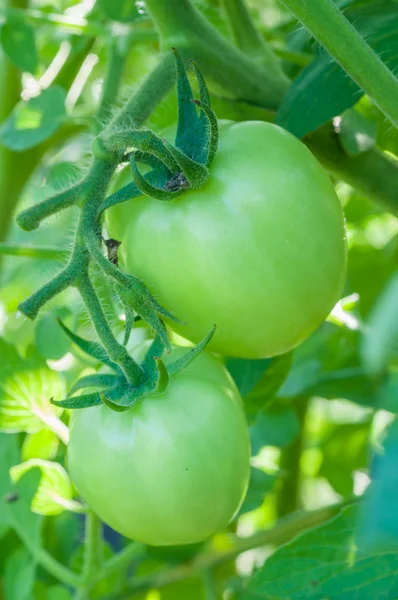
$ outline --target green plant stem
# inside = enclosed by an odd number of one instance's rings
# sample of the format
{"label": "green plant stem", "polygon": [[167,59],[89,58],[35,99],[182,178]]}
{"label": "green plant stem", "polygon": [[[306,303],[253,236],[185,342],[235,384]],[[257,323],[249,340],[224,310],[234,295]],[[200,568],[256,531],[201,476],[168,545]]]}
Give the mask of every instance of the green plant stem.
{"label": "green plant stem", "polygon": [[63,260],[69,256],[69,251],[62,249],[61,247],[53,246],[22,244],[10,244],[5,242],[0,244],[0,255],[9,255],[32,258],[43,259]]}
{"label": "green plant stem", "polygon": [[332,0],[282,0],[285,5],[325,48],[359,86],[372,100],[394,125],[398,128],[398,80],[341,12]]}
{"label": "green plant stem", "polygon": [[276,108],[288,88],[289,80],[280,69],[278,64],[276,70],[270,67],[264,68],[232,45],[216,28],[212,26],[192,4],[189,0],[147,0],[146,6],[159,32],[163,49],[177,48],[185,59],[194,58],[205,75],[234,96],[243,99],[272,108]]}
{"label": "green plant stem", "polygon": [[205,596],[206,600],[218,600],[217,592],[215,582],[214,576],[213,572],[211,568],[206,568],[203,572],[203,579],[205,591]]}
{"label": "green plant stem", "polygon": [[343,150],[338,136],[334,131],[332,125],[328,124],[309,134],[303,140],[309,148],[317,157],[330,174],[346,182],[366,197],[394,215],[398,216],[398,161],[391,159],[376,148],[362,153],[356,156],[348,156]]}
{"label": "green plant stem", "polygon": [[102,90],[102,94],[99,107],[97,113],[97,120],[100,122],[108,116],[113,106],[121,84],[127,53],[120,50],[120,45],[118,39],[111,36],[109,40],[108,57],[108,62],[106,74]]}
{"label": "green plant stem", "polygon": [[300,491],[301,474],[300,465],[300,461],[305,440],[305,421],[308,408],[308,398],[298,398],[295,405],[299,426],[299,431],[297,436],[292,443],[282,449],[280,458],[281,484],[277,498],[277,513],[280,518],[293,512],[301,508]]}
{"label": "green plant stem", "polygon": [[184,580],[200,573],[207,569],[211,569],[234,560],[240,554],[252,549],[264,546],[278,546],[289,541],[296,535],[305,530],[321,524],[335,516],[347,505],[353,501],[347,501],[312,511],[301,511],[288,516],[280,520],[272,529],[260,531],[246,538],[235,538],[232,548],[223,552],[204,554],[200,555],[190,563],[166,571],[162,571],[150,576],[137,577],[129,584],[123,593],[110,596],[106,600],[127,600],[133,592],[141,592],[153,589],[158,589],[170,584]]}
{"label": "green plant stem", "polygon": [[222,0],[224,11],[227,17],[236,46],[244,53],[260,63],[266,68],[270,68],[274,71],[283,74],[282,68],[271,47],[262,36],[253,21],[244,0]]}
{"label": "green plant stem", "polygon": [[106,561],[101,570],[94,574],[91,580],[91,585],[94,585],[98,582],[108,577],[114,573],[121,571],[127,567],[136,559],[144,555],[145,553],[145,547],[137,542],[132,542],[119,552],[107,561]]}

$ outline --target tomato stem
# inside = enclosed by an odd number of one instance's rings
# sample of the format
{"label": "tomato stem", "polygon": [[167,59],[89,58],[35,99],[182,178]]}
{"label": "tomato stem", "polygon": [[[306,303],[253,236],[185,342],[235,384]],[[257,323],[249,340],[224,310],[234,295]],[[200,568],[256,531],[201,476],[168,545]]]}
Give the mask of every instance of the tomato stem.
{"label": "tomato stem", "polygon": [[332,0],[310,0],[306,2],[299,0],[282,0],[285,5],[294,15],[312,34],[325,48],[350,76],[365,92],[394,125],[398,128],[398,80],[343,14]]}

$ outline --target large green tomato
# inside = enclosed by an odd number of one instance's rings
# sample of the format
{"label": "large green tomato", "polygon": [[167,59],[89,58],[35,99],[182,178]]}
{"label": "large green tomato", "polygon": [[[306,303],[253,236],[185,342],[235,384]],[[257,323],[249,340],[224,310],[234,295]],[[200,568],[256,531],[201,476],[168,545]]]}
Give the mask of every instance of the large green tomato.
{"label": "large green tomato", "polygon": [[143,280],[161,304],[185,322],[186,326],[170,324],[178,333],[195,342],[199,341],[214,323],[218,327],[209,348],[225,355],[250,358],[262,358],[285,352],[299,344],[319,326],[339,299],[345,278],[346,264],[346,243],[343,213],[330,179],[310,152],[298,139],[274,124],[254,122],[228,123],[221,128],[219,149],[212,166],[209,180],[200,190],[187,192],[171,202],[161,202],[144,196],[108,210],[108,229],[110,236],[122,242],[119,252],[122,267]]}
{"label": "large green tomato", "polygon": [[[103,521],[127,537],[152,545],[173,545],[199,542],[227,526],[239,509],[246,493],[249,476],[250,443],[241,399],[233,382],[221,362],[210,355],[202,353],[189,367],[171,379],[168,388],[161,394],[143,399],[134,407],[125,412],[115,412],[104,405],[73,412],[68,457],[69,471],[78,491]],[[177,358],[181,350],[172,351],[172,359]]]}

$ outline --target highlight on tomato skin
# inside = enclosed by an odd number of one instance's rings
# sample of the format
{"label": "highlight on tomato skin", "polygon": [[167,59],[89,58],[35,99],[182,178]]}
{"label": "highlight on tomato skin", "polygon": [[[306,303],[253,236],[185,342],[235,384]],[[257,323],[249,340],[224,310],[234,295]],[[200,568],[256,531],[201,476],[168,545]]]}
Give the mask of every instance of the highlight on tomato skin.
{"label": "highlight on tomato skin", "polygon": [[189,190],[173,201],[161,202],[145,196],[107,210],[106,221],[109,234],[122,242],[119,251],[121,268],[141,278],[162,305],[179,317],[187,325],[170,324],[171,328],[192,341],[199,341],[211,323],[217,323],[217,331],[209,346],[211,350],[225,355],[246,358],[264,358],[287,352],[305,340],[323,321],[340,298],[345,280],[347,253],[344,219],[341,205],[329,177],[312,154],[298,139],[279,127],[265,122],[248,121],[239,123],[228,122],[221,125],[219,148],[210,170],[210,178],[200,190]]}
{"label": "highlight on tomato skin", "polygon": [[[164,546],[190,544],[202,541],[225,528],[238,512],[247,491],[250,469],[250,447],[249,436],[241,397],[228,372],[217,358],[203,352],[185,370],[173,377],[163,393],[142,399],[137,405],[125,412],[114,412],[105,405],[73,411],[68,457],[68,466],[73,482],[82,497],[104,522],[126,537],[154,546]],[[183,354],[184,350],[176,348],[166,360],[172,360]]]}

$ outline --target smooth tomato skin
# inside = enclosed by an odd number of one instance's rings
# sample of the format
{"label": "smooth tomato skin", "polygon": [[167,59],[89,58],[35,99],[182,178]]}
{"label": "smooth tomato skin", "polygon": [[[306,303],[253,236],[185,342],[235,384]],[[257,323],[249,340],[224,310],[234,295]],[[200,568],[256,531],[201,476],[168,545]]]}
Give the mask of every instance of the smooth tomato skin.
{"label": "smooth tomato skin", "polygon": [[[73,412],[67,463],[73,482],[81,495],[103,521],[128,538],[155,546],[165,546],[197,543],[225,528],[240,508],[247,490],[250,468],[250,442],[241,398],[232,380],[219,360],[203,352],[192,364],[172,379],[165,393],[146,398],[126,412],[114,412],[104,405]],[[176,358],[181,350],[172,352],[172,358]]]}
{"label": "smooth tomato skin", "polygon": [[295,137],[271,123],[254,122],[228,123],[221,128],[219,149],[212,166],[209,180],[200,190],[187,192],[172,202],[160,202],[145,196],[113,208],[106,213],[109,235],[123,242],[119,250],[122,268],[142,279],[162,305],[186,322],[186,326],[169,324],[181,335],[195,342],[199,341],[214,323],[218,326],[209,349],[225,355],[247,358],[263,358],[289,351],[305,339],[321,324],[340,297],[345,279],[347,253],[343,212],[331,181],[310,151]]}

